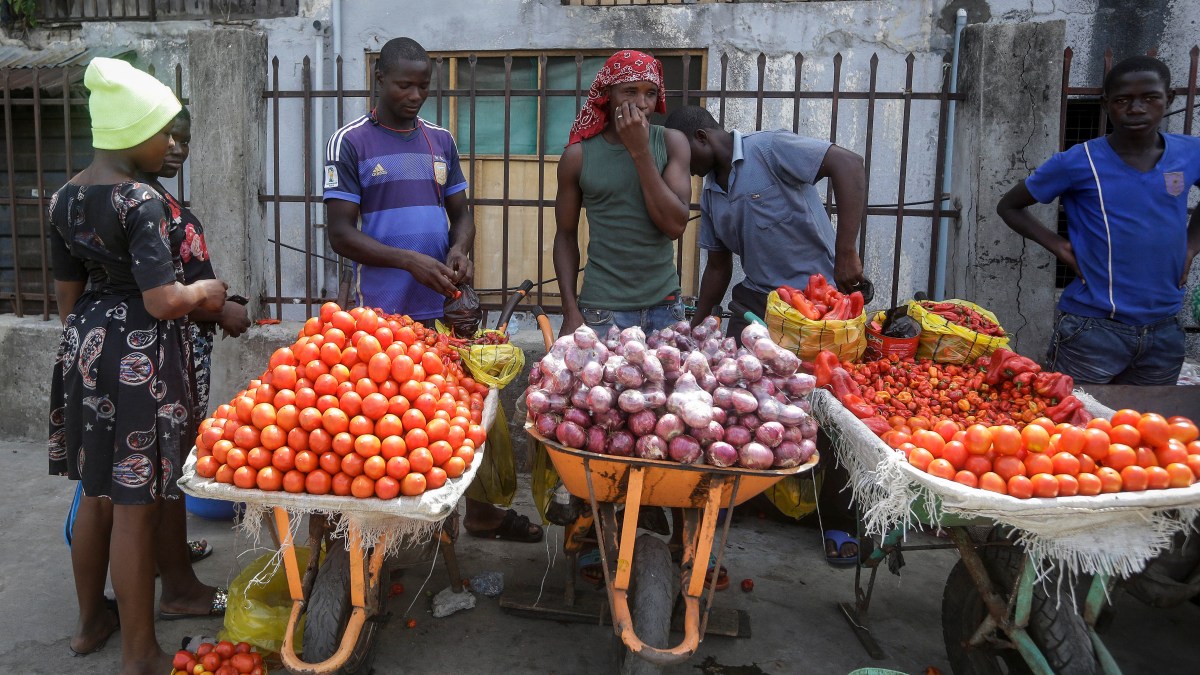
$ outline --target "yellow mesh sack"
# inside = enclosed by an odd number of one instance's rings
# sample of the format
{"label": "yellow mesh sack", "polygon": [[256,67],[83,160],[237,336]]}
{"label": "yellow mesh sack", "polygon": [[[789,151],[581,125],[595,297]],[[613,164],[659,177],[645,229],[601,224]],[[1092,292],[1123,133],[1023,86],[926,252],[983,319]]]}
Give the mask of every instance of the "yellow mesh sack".
{"label": "yellow mesh sack", "polygon": [[560,481],[559,475],[550,458],[545,445],[530,437],[530,441],[533,445],[533,450],[531,474],[531,492],[535,506],[543,524],[549,524],[546,514],[554,493]]}
{"label": "yellow mesh sack", "polygon": [[[523,350],[513,344],[493,344],[489,345],[472,345],[455,348],[473,378],[491,387],[502,388],[511,382],[523,369],[525,362]],[[436,327],[439,333],[450,335],[450,329],[438,320]],[[475,338],[491,333],[503,333],[495,330],[481,330],[476,333]]]}
{"label": "yellow mesh sack", "polygon": [[810,474],[793,476],[787,476],[767,489],[763,494],[780,512],[794,519],[799,519],[815,511],[817,507],[817,496],[820,492],[823,481],[823,472],[814,471]]}
{"label": "yellow mesh sack", "polygon": [[781,346],[796,353],[802,361],[813,361],[821,350],[833,351],[843,361],[857,361],[866,349],[866,327],[867,317],[865,312],[855,319],[845,320],[810,320],[781,299],[775,290],[768,295],[765,320],[772,339]]}
{"label": "yellow mesh sack", "polygon": [[488,432],[482,462],[474,480],[465,493],[468,498],[477,501],[507,507],[511,505],[517,488],[517,482],[514,453],[509,427],[503,405],[498,405],[494,422]]}
{"label": "yellow mesh sack", "polygon": [[[930,359],[937,362],[955,364],[965,364],[972,363],[982,356],[988,355],[997,349],[1009,345],[1008,336],[987,336],[952,322],[939,315],[931,313],[917,302],[910,302],[907,314],[915,319],[922,327],[917,352],[917,359]],[[953,299],[942,302],[963,306],[973,310],[999,325],[999,321],[993,313],[969,301]]]}

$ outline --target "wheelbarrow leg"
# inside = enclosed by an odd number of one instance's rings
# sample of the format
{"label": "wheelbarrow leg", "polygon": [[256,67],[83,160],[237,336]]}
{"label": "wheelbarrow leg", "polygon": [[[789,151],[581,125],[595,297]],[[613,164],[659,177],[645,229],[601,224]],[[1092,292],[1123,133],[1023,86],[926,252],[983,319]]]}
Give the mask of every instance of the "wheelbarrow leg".
{"label": "wheelbarrow leg", "polygon": [[462,577],[459,567],[455,550],[455,542],[456,522],[452,522],[456,516],[452,516],[445,520],[439,533],[441,543],[440,547],[450,580],[450,587],[453,593],[461,593],[463,589]]}
{"label": "wheelbarrow leg", "polygon": [[1101,639],[1096,630],[1095,625],[1103,609],[1108,602],[1108,593],[1111,587],[1110,578],[1106,575],[1099,574],[1093,577],[1085,602],[1084,611],[1084,620],[1102,672],[1108,675],[1119,675],[1121,671],[1115,660]]}

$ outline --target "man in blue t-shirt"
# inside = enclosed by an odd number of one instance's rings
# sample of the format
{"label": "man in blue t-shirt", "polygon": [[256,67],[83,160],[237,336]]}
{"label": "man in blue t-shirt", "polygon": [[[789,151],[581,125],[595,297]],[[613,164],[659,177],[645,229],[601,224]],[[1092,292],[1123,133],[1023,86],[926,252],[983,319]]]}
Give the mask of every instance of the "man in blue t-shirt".
{"label": "man in blue t-shirt", "polygon": [[[1045,247],[1077,275],[1061,295],[1057,322],[1047,358],[1049,368],[1071,375],[1077,382],[1152,385],[1175,385],[1184,359],[1185,336],[1178,318],[1191,261],[1200,249],[1200,215],[1187,216],[1188,189],[1200,183],[1200,138],[1158,132],[1162,118],[1173,99],[1168,66],[1153,57],[1137,56],[1118,63],[1105,78],[1102,101],[1113,129],[1112,134],[1082,143],[1054,156],[1001,199],[996,211],[1013,230]],[[1060,197],[1067,215],[1068,238],[1042,226],[1025,208],[1037,202],[1048,203]]]}
{"label": "man in blue t-shirt", "polygon": [[[455,294],[457,284],[473,281],[473,265],[470,259],[476,229],[466,199],[467,184],[453,138],[448,131],[424,121],[417,115],[428,97],[431,74],[430,58],[423,47],[411,38],[396,38],[383,45],[375,68],[378,102],[376,109],[340,128],[328,141],[324,174],[324,191],[330,244],[338,254],[354,261],[354,291],[356,304],[410,317],[428,324],[443,316],[444,301]],[[500,509],[468,496],[464,526],[471,534],[533,543],[542,540],[543,530],[515,511]]]}
{"label": "man in blue t-shirt", "polygon": [[[724,130],[705,108],[689,105],[672,112],[665,126],[683,132],[690,142],[692,175],[703,176],[699,246],[709,252],[693,321],[701,322],[722,298],[732,278],[732,254],[739,255],[746,279],[733,288],[733,302],[763,317],[768,293],[785,284],[804,289],[811,274],[821,273],[845,292],[857,291],[863,282],[862,264],[855,246],[866,203],[866,174],[861,156],[831,143],[785,131],[762,131],[745,134]],[[838,225],[835,232],[815,183],[829,177],[839,209]],[[728,325],[728,335],[738,337],[747,322],[735,311]]]}

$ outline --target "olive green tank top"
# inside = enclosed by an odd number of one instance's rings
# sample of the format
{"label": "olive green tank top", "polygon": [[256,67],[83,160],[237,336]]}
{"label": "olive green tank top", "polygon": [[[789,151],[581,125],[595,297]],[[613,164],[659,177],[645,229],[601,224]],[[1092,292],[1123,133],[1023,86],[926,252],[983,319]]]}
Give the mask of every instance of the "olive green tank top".
{"label": "olive green tank top", "polygon": [[[660,304],[669,296],[678,294],[680,287],[673,242],[654,225],[647,211],[642,189],[631,156],[623,145],[609,143],[600,135],[582,141],[583,160],[580,183],[589,229],[588,257],[578,304],[591,308],[623,311],[640,309]],[[664,127],[651,125],[649,129],[650,150],[660,174],[668,162]]]}

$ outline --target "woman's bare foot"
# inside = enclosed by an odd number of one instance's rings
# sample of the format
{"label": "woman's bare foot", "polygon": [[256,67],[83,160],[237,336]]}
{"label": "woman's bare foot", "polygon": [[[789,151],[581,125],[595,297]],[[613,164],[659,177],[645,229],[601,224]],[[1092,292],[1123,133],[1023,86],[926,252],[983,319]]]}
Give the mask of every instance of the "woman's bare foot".
{"label": "woman's bare foot", "polygon": [[104,647],[107,641],[119,628],[118,616],[106,607],[97,618],[85,623],[81,617],[74,636],[70,639],[69,648],[74,656],[83,656],[98,651]]}

